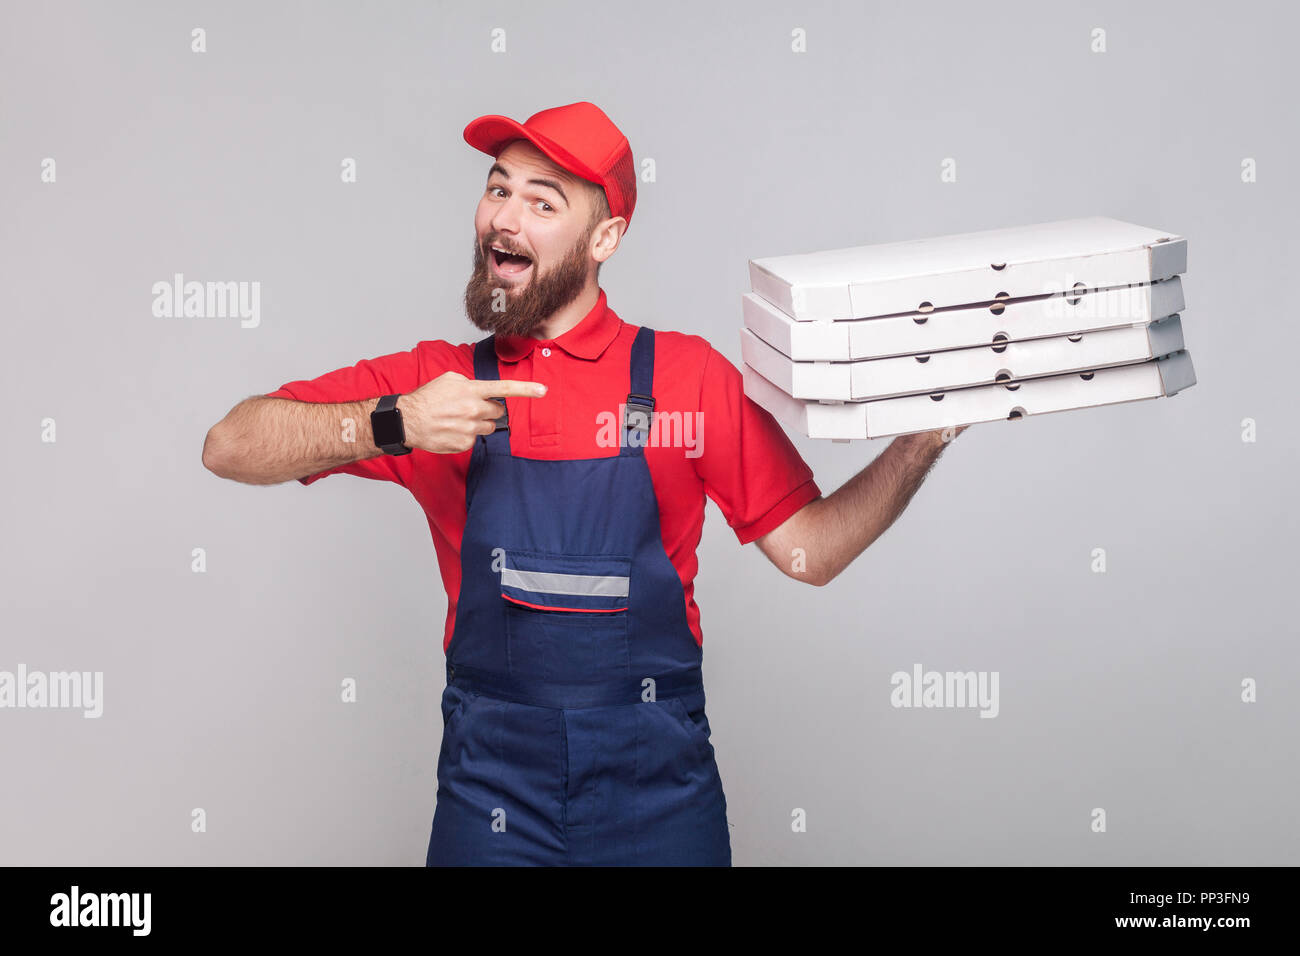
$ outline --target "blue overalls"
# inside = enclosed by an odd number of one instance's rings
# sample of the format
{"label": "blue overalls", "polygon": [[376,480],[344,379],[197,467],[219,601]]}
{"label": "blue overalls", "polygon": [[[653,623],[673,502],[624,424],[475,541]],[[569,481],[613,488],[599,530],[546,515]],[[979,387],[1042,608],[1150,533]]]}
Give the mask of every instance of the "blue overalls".
{"label": "blue overalls", "polygon": [[[704,710],[702,651],[687,623],[683,587],[662,543],[658,508],[644,451],[653,412],[654,331],[642,326],[631,349],[630,384],[616,456],[570,460],[539,460],[511,456],[507,413],[498,420],[496,432],[476,439],[467,473],[467,519],[461,550],[462,577],[442,705],[444,732],[437,768],[437,799],[426,863],[430,865],[731,865],[726,805]],[[475,343],[475,378],[499,380],[493,337]]]}

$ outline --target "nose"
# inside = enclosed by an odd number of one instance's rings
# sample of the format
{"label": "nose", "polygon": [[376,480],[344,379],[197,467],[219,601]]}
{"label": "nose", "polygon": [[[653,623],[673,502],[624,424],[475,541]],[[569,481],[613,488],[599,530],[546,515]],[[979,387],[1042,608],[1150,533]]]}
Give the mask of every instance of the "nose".
{"label": "nose", "polygon": [[513,235],[518,233],[520,225],[522,209],[522,202],[517,195],[512,195],[504,202],[497,205],[489,224],[493,231]]}

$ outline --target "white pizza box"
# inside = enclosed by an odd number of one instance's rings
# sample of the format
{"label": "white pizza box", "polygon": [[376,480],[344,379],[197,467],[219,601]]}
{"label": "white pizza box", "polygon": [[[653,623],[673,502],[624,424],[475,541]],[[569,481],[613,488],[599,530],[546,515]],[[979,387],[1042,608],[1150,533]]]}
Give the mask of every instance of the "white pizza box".
{"label": "white pizza box", "polygon": [[843,320],[931,311],[935,308],[993,302],[1004,299],[1153,282],[1186,272],[1187,240],[1172,233],[1098,216],[1001,229],[800,254],[751,259],[749,265],[751,288],[797,321]]}
{"label": "white pizza box", "polygon": [[1083,332],[1068,336],[1061,336],[897,357],[840,362],[798,362],[787,357],[747,329],[740,329],[743,361],[795,399],[858,401],[997,383],[1146,361],[1184,348],[1180,317],[1176,314],[1149,324]]}
{"label": "white pizza box", "polygon": [[884,437],[1033,415],[1170,396],[1196,383],[1189,352],[1183,350],[1147,362],[1027,380],[1014,383],[951,390],[930,395],[918,395],[861,402],[825,403],[794,399],[745,363],[742,369],[745,394],[769,412],[784,425],[810,437],[840,440]]}
{"label": "white pizza box", "polygon": [[742,295],[743,325],[787,356],[801,361],[840,361],[902,355],[1067,334],[1150,322],[1183,311],[1185,303],[1181,277],[1175,276],[1164,281],[1088,292],[1082,295],[1052,295],[1011,300],[990,305],[937,310],[933,313],[839,321],[796,321],[754,292]]}

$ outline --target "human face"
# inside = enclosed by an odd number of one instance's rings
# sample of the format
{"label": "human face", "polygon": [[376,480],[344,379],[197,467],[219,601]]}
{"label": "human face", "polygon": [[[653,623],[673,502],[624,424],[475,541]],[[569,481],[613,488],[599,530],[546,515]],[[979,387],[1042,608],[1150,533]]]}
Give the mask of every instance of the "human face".
{"label": "human face", "polygon": [[[527,335],[582,294],[593,275],[597,264],[591,253],[593,201],[585,182],[559,168],[527,141],[518,141],[503,149],[490,170],[485,191],[476,211],[473,269],[465,291],[466,312],[475,326],[483,330],[504,335]],[[493,248],[518,255],[504,255]]]}

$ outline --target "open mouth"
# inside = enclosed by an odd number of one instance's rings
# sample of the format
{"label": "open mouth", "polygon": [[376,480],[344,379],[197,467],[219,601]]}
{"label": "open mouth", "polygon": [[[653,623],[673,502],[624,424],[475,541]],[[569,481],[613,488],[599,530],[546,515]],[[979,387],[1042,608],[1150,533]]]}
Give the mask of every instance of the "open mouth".
{"label": "open mouth", "polygon": [[494,245],[490,251],[494,271],[499,275],[512,277],[521,275],[531,267],[532,261],[528,257],[512,253]]}

